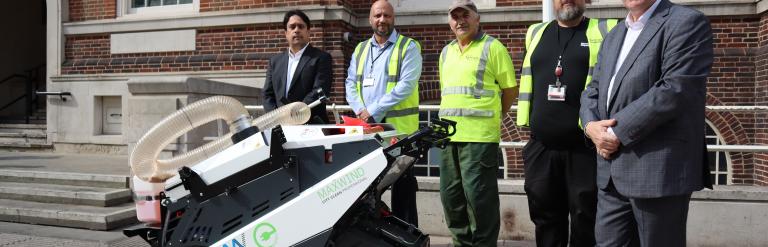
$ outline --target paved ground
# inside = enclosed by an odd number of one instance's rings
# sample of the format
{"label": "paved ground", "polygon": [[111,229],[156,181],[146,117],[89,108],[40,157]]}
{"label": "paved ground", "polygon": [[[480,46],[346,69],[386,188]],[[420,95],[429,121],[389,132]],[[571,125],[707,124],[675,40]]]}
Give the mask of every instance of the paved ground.
{"label": "paved ground", "polygon": [[59,227],[36,225],[0,222],[0,246],[26,246],[33,247],[50,246],[73,247],[142,247],[148,246],[141,238],[127,238],[122,234],[121,230],[105,231],[97,231]]}
{"label": "paved ground", "polygon": [[[45,226],[0,222],[0,247],[12,246],[17,247],[39,247],[43,246],[58,247],[149,247],[142,239],[137,237],[133,238],[127,238],[123,236],[120,230],[106,231],[96,231],[58,227]],[[532,242],[526,241],[499,241],[497,246],[508,247],[532,247],[536,245]],[[450,246],[450,237],[440,236],[431,236],[431,246],[440,247],[446,247]]]}

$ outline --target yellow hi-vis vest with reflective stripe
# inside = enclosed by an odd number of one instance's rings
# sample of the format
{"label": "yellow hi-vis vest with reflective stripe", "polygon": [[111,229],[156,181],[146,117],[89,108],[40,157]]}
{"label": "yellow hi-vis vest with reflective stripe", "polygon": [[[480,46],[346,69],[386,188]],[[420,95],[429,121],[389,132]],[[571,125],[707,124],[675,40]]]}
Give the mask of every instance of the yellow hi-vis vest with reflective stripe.
{"label": "yellow hi-vis vest with reflective stripe", "polygon": [[[439,117],[457,122],[455,134],[451,137],[451,141],[460,142],[498,143],[500,139],[501,117],[501,90],[494,75],[486,72],[488,67],[496,65],[488,63],[496,60],[490,59],[498,54],[492,54],[494,42],[503,47],[503,45],[492,36],[483,33],[482,38],[476,39],[461,54],[458,49],[459,43],[455,40],[445,46],[442,51],[439,60],[439,67],[441,91],[441,99]],[[497,49],[507,53],[507,48]]]}
{"label": "yellow hi-vis vest with reflective stripe", "polygon": [[[410,134],[416,131],[419,123],[418,114],[419,99],[418,86],[417,81],[412,93],[402,101],[388,110],[385,116],[385,122],[393,125],[399,134]],[[397,83],[400,79],[401,65],[407,49],[411,43],[415,43],[419,53],[421,48],[419,43],[412,39],[399,34],[391,54],[388,66],[388,78],[387,82],[386,93],[391,93]],[[363,69],[367,60],[371,44],[370,40],[367,39],[357,45],[353,55],[358,61],[356,75],[356,89],[361,102],[365,105],[362,95]]]}
{"label": "yellow hi-vis vest with reflective stripe", "polygon": [[[526,34],[526,51],[521,73],[517,114],[516,124],[520,126],[529,126],[530,119],[531,103],[533,91],[533,80],[531,66],[531,58],[537,46],[546,27],[551,23],[555,23],[556,21],[534,24],[530,26]],[[617,24],[618,20],[614,19],[589,19],[586,35],[587,36],[589,52],[589,65],[588,74],[586,78],[585,87],[591,82],[594,67],[597,62],[597,56],[604,36]],[[579,126],[581,124],[579,119]]]}

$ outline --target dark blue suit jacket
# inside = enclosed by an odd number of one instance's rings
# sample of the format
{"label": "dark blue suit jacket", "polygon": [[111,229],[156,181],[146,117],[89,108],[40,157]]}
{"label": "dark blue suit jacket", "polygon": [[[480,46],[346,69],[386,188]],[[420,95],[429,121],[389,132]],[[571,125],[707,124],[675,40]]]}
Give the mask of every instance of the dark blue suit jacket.
{"label": "dark blue suit jacket", "polygon": [[[308,45],[300,59],[290,85],[290,88],[286,89],[286,85],[288,65],[288,51],[286,50],[270,59],[263,91],[264,103],[265,110],[268,112],[286,104],[299,101],[309,104],[318,99],[318,95],[314,91],[320,87],[329,98],[333,76],[331,67],[332,61],[330,54]],[[313,124],[329,123],[325,105],[322,104],[312,109],[312,115],[309,122]],[[285,93],[288,90],[287,98]]]}

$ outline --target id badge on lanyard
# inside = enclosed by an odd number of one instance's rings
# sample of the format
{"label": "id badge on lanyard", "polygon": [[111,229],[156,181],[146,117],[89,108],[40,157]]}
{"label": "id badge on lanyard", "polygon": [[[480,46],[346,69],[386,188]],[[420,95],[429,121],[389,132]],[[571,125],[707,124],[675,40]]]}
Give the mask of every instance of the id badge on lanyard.
{"label": "id badge on lanyard", "polygon": [[550,84],[552,85],[549,85],[548,90],[547,97],[549,101],[565,101],[566,93],[565,95],[567,85],[563,85],[559,86]]}
{"label": "id badge on lanyard", "polygon": [[375,79],[371,76],[369,76],[364,78],[362,86],[363,85],[365,87],[374,86],[375,84]]}
{"label": "id badge on lanyard", "polygon": [[548,85],[548,90],[547,97],[549,101],[565,101],[566,93],[566,85],[561,84],[560,78],[563,74],[563,70],[561,64],[562,55],[558,57],[557,65],[555,69],[556,83]]}
{"label": "id badge on lanyard", "polygon": [[389,42],[388,44],[381,49],[378,55],[374,58],[373,57],[373,47],[371,46],[369,54],[371,59],[370,64],[370,69],[369,73],[363,80],[362,86],[365,87],[375,86],[376,82],[377,84],[377,78],[376,80],[373,74],[374,74],[374,63],[379,59],[386,49],[390,47],[393,43]]}

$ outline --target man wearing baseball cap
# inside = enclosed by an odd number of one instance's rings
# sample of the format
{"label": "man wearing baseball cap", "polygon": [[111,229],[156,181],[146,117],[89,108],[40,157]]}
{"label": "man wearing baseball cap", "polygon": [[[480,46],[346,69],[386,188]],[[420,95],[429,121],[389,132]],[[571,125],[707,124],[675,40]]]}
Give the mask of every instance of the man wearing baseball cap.
{"label": "man wearing baseball cap", "polygon": [[501,121],[516,98],[517,93],[514,67],[506,47],[495,38],[483,33],[480,29],[480,17],[475,4],[468,0],[456,0],[449,8],[449,24],[457,39],[443,48],[439,61],[439,71],[441,92],[440,117],[457,122],[456,133],[451,137],[451,141],[442,152],[442,163],[440,167],[440,192],[447,225],[452,234],[454,246],[496,246],[500,227],[500,218],[497,174],[499,167],[499,148]]}

